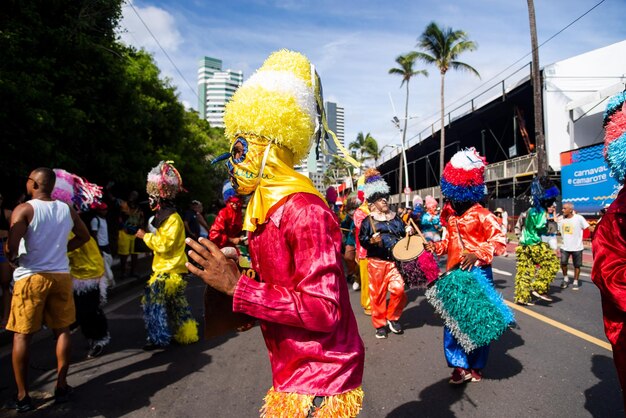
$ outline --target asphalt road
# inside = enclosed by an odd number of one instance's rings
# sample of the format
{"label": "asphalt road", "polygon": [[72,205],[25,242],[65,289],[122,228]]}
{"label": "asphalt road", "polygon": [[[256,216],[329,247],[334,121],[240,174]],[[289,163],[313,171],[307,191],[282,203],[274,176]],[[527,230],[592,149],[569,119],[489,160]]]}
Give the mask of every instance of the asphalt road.
{"label": "asphalt road", "polygon": [[[350,291],[361,334],[366,346],[366,365],[363,385],[366,396],[361,417],[527,417],[531,415],[546,417],[624,417],[618,380],[603,333],[599,293],[589,278],[589,270],[584,268],[581,290],[559,289],[560,279],[552,284],[553,303],[538,303],[524,311],[516,310],[517,328],[507,331],[492,347],[483,382],[452,386],[447,383],[450,371],[445,362],[442,349],[442,323],[420,291],[409,290],[409,303],[401,319],[406,331],[403,335],[391,335],[385,340],[377,340],[369,318],[360,311],[359,292]],[[59,406],[51,405],[55,374],[54,343],[48,331],[42,331],[33,346],[30,374],[32,394],[39,409],[27,415],[37,417],[256,417],[264,395],[272,383],[267,353],[259,328],[185,346],[173,346],[164,351],[147,353],[141,350],[145,337],[139,301],[141,290],[139,285],[115,296],[106,306],[113,340],[103,356],[92,360],[85,360],[85,339],[78,333],[73,334],[74,349],[69,381],[75,388],[73,402]],[[494,263],[496,284],[507,300],[512,300],[515,258],[498,258]],[[3,401],[9,399],[14,390],[9,345],[0,348],[0,396]],[[201,322],[203,285],[193,279],[189,284],[188,293],[196,318]],[[14,411],[0,410],[0,416],[15,416]]]}

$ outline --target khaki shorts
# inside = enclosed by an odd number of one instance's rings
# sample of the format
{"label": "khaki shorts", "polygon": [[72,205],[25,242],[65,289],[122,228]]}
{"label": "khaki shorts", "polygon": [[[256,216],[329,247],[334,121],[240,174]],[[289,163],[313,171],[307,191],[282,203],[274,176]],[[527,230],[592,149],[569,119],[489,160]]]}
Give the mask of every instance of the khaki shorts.
{"label": "khaki shorts", "polygon": [[39,273],[20,279],[15,282],[11,304],[11,310],[6,329],[23,334],[31,334],[41,329],[43,322],[51,329],[58,329],[69,327],[76,319],[75,308],[73,296],[73,286],[71,277],[69,273]]}
{"label": "khaki shorts", "polygon": [[127,233],[122,230],[120,230],[118,234],[118,255],[125,255],[138,254],[135,251],[135,242],[136,236]]}

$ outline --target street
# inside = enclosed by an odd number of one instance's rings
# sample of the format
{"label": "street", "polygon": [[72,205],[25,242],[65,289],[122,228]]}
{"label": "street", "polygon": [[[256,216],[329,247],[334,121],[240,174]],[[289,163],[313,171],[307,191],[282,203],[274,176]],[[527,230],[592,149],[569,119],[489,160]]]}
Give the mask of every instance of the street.
{"label": "street", "polygon": [[[552,303],[539,302],[529,307],[514,306],[517,327],[506,332],[491,348],[490,358],[481,382],[455,386],[448,384],[450,371],[445,362],[442,347],[442,322],[425,299],[422,291],[409,290],[409,303],[400,321],[406,331],[403,335],[390,334],[387,340],[377,340],[369,318],[360,309],[359,292],[349,291],[366,350],[366,361],[363,387],[366,395],[361,417],[526,417],[532,414],[543,417],[624,417],[620,390],[609,347],[603,332],[599,292],[590,280],[588,267],[583,269],[581,290],[560,289],[560,272],[551,287]],[[31,393],[39,410],[26,414],[35,417],[257,417],[265,393],[272,383],[267,353],[258,325],[249,331],[225,336],[187,346],[174,345],[163,351],[142,352],[145,336],[139,300],[142,286],[138,284],[111,299],[106,307],[113,340],[102,356],[91,360],[85,360],[85,341],[79,331],[73,334],[73,362],[68,380],[75,388],[72,402],[61,405],[52,405],[55,374],[54,343],[49,331],[42,331],[32,347],[30,377]],[[515,256],[497,258],[493,264],[495,284],[508,302],[513,300]],[[11,397],[15,388],[10,363],[10,343],[0,348],[1,397],[3,403]],[[188,287],[188,297],[202,328],[202,296],[204,285],[193,278]],[[16,416],[15,411],[0,410],[0,416]]]}

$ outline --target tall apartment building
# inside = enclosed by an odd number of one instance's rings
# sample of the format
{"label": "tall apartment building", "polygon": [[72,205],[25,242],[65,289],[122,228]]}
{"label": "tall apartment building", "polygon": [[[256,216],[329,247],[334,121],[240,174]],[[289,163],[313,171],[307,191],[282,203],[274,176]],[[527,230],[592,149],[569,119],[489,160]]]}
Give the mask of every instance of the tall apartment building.
{"label": "tall apartment building", "polygon": [[209,122],[212,127],[224,127],[223,119],[224,109],[226,104],[243,82],[243,71],[222,70],[222,61],[218,59],[208,57],[204,57],[199,61],[198,78],[198,87],[199,97],[198,110],[200,115]]}
{"label": "tall apartment building", "polygon": [[[326,155],[320,152],[320,158],[316,159],[316,153],[315,146],[312,147],[307,159],[296,165],[295,170],[309,177],[320,192],[324,193],[326,189],[323,183],[324,173],[329,164],[332,159],[332,155],[337,154],[337,148],[332,138],[329,136],[325,139],[325,147],[330,155]],[[325,102],[325,110],[329,129],[335,132],[340,142],[345,146],[344,123],[344,109],[333,102]]]}

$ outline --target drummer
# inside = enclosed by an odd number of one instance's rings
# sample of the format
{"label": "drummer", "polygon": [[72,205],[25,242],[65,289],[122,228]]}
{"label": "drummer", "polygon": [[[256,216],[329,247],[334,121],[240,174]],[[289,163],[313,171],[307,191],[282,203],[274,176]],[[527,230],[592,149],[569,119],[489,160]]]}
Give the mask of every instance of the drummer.
{"label": "drummer", "polygon": [[[369,284],[372,322],[375,329],[375,337],[381,339],[387,338],[387,325],[393,334],[402,334],[403,330],[399,320],[403,310],[407,303],[407,297],[404,290],[405,283],[393,260],[392,249],[395,244],[408,233],[412,233],[412,227],[406,227],[401,218],[394,212],[390,210],[388,202],[389,194],[389,187],[378,171],[372,168],[365,171],[364,196],[370,204],[371,214],[361,222],[359,234],[359,242],[367,251]],[[387,305],[387,292],[391,294]]]}
{"label": "drummer", "polygon": [[[447,271],[458,267],[468,270],[475,266],[483,270],[488,279],[493,280],[491,265],[494,255],[502,255],[506,249],[506,241],[495,216],[478,202],[482,201],[485,195],[484,170],[486,163],[484,157],[480,156],[473,147],[456,153],[445,167],[441,181],[441,190],[443,195],[450,203],[455,212],[448,219],[447,233],[442,241],[426,243],[426,249],[440,255],[447,254]],[[448,328],[444,326],[444,353],[449,367],[453,368],[449,384],[461,384],[468,381],[477,382],[482,379],[482,370],[486,365],[489,349],[488,345],[477,348],[469,353],[465,352]]]}

